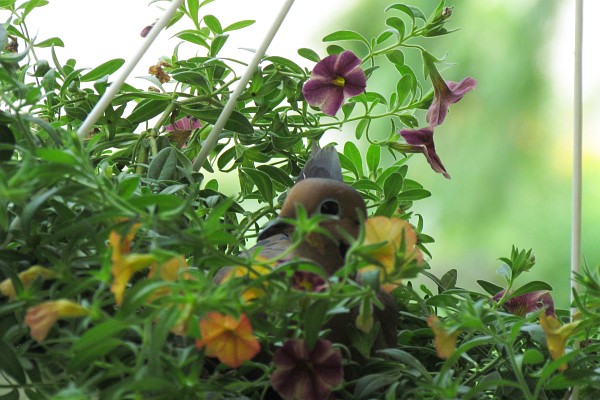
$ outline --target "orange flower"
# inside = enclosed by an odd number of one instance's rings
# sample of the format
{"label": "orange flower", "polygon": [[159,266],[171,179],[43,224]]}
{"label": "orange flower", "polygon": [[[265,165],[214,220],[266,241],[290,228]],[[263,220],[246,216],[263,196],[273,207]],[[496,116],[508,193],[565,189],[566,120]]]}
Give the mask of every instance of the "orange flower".
{"label": "orange flower", "polygon": [[370,265],[360,269],[359,273],[365,272],[379,268],[383,268],[383,272],[381,275],[383,291],[390,292],[395,288],[402,283],[398,279],[393,282],[386,281],[388,275],[392,275],[397,272],[397,265],[404,266],[414,262],[420,265],[423,261],[423,257],[421,252],[417,246],[417,237],[416,233],[412,227],[407,221],[397,218],[390,218],[382,216],[376,216],[367,220],[365,224],[365,235],[364,246],[372,245],[380,243],[385,243],[385,244],[369,252],[369,256],[376,260],[381,265]]}
{"label": "orange flower", "polygon": [[112,266],[113,282],[111,286],[111,290],[114,294],[117,305],[122,304],[125,288],[134,273],[142,270],[150,266],[155,260],[154,255],[136,254],[126,254],[129,250],[131,241],[133,237],[131,230],[123,239],[118,232],[111,231],[109,237],[109,241],[112,252],[111,256]]}
{"label": "orange flower", "polygon": [[[573,333],[581,321],[572,322],[562,325],[555,317],[546,315],[544,311],[540,315],[540,324],[546,335],[547,346],[552,359],[556,360],[565,354],[565,349],[567,340]],[[565,371],[568,367],[565,363],[560,368],[561,371]]]}
{"label": "orange flower", "polygon": [[206,355],[210,357],[216,357],[223,363],[233,368],[239,367],[244,362],[253,358],[260,350],[260,344],[257,339],[253,334],[253,330],[249,320],[245,314],[241,315],[240,319],[236,319],[231,316],[221,314],[217,312],[209,312],[200,322],[200,327],[201,339],[196,340],[196,347],[200,349],[205,348]]}
{"label": "orange flower", "polygon": [[[31,267],[26,270],[19,273],[18,276],[24,288],[30,287],[32,283],[35,279],[40,278],[46,280],[55,279],[57,274],[53,271],[49,269],[36,265]],[[0,295],[8,297],[10,302],[16,298],[16,293],[15,288],[11,279],[6,279],[0,283]]]}
{"label": "orange flower", "polygon": [[427,323],[434,333],[434,342],[437,354],[440,358],[445,359],[449,358],[456,349],[457,338],[460,332],[456,330],[452,332],[445,330],[442,323],[436,315],[432,315],[428,317]]}
{"label": "orange flower", "polygon": [[31,328],[31,335],[36,341],[40,342],[45,339],[49,331],[58,319],[64,318],[81,317],[88,315],[88,310],[78,304],[69,300],[62,299],[54,301],[50,301],[28,308],[25,318],[25,323]]}

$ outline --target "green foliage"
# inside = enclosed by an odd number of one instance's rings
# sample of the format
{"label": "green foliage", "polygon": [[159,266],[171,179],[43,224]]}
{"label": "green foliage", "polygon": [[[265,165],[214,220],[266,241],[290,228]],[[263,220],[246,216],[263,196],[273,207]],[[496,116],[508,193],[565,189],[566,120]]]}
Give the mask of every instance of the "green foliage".
{"label": "green foliage", "polygon": [[[345,181],[361,193],[371,216],[395,217],[413,223],[417,247],[426,254],[433,239],[423,231],[422,217],[412,211],[414,203],[432,194],[410,175],[409,158],[396,144],[399,128],[419,126],[419,110],[428,107],[433,98],[415,72],[424,66],[410,63],[404,52],[421,47],[419,39],[450,33],[445,27],[451,12],[442,1],[429,17],[412,5],[392,4],[385,10],[389,15],[377,34],[370,38],[349,29],[325,35],[329,54],[341,53],[348,43],[359,42],[366,76],[375,76],[384,62],[399,74],[384,94],[371,89],[349,100],[334,119],[307,105],[301,90],[314,63],[325,57],[308,48],[297,52],[309,62],[306,66],[278,56],[265,57],[242,94],[201,172],[193,169],[193,162],[240,78],[234,66],[243,61],[218,58],[228,38],[254,22],[245,19],[225,26],[216,15],[205,15],[202,7],[211,1],[187,0],[168,26],[176,30],[180,19],[189,19],[195,27],[172,34],[181,44],[199,46],[198,56],[180,60],[177,50],[154,66],[150,90],[125,84],[83,141],[75,134],[125,61],[115,58],[93,68],[77,66],[77,60],[60,61],[53,47],[64,46],[60,38],[39,39],[28,36],[27,16],[48,1],[0,1],[0,7],[12,15],[0,28],[0,177],[0,289],[0,371],[9,391],[3,398],[19,398],[21,388],[29,399],[92,398],[272,398],[273,351],[289,338],[303,338],[308,348],[332,334],[330,324],[336,316],[353,316],[352,343],[336,343],[343,353],[346,379],[334,396],[347,399],[472,398],[561,398],[576,384],[587,394],[598,390],[597,332],[600,298],[598,274],[588,269],[578,278],[584,288],[575,299],[585,318],[573,336],[586,344],[552,362],[535,311],[521,318],[499,309],[508,299],[552,287],[541,281],[529,282],[510,292],[517,278],[534,266],[533,252],[514,249],[497,272],[507,280],[504,288],[479,280],[485,294],[458,288],[456,269],[437,278],[410,256],[406,236],[395,250],[395,264],[404,283],[390,292],[401,322],[394,334],[396,346],[382,349],[375,345],[385,321],[373,322],[373,315],[389,306],[379,297],[380,273],[364,273],[362,281],[355,279],[356,271],[379,260],[368,255],[385,246],[365,243],[364,232],[354,241],[342,269],[329,278],[319,266],[300,260],[265,260],[248,253],[262,224],[276,217],[284,196],[309,156],[311,147],[328,131],[355,124],[355,139],[368,141],[365,155],[355,142],[347,142],[339,156]],[[201,336],[199,322],[212,310],[232,316],[248,315],[263,352],[237,369],[230,369],[194,346]],[[87,316],[59,320],[44,340],[34,340],[25,320],[34,307],[65,298],[85,308]],[[457,338],[456,348],[446,360],[439,358],[428,317],[443,316],[442,331]],[[311,234],[324,232],[319,220],[299,208],[290,250]],[[295,290],[290,282],[296,272],[308,272],[328,283],[326,292]],[[136,265],[120,303],[115,297],[116,264]],[[161,277],[160,269],[182,258],[188,267],[175,278]],[[225,267],[238,266],[246,272],[238,279],[215,280],[215,275]],[[388,121],[385,141],[372,139],[372,121]],[[425,284],[417,289],[407,280],[419,272],[437,288],[437,295]],[[195,117],[202,123],[182,136],[176,123]],[[224,192],[223,176],[238,177],[235,195]],[[27,277],[25,272],[36,265],[52,271],[52,276]],[[13,38],[26,48],[19,52],[9,50]],[[507,294],[497,303],[490,298],[502,290]]]}

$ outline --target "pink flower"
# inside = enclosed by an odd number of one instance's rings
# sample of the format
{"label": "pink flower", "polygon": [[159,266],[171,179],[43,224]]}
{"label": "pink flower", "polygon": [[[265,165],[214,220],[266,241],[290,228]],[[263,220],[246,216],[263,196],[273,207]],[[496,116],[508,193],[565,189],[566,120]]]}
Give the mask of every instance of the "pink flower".
{"label": "pink flower", "polygon": [[189,115],[174,122],[170,125],[166,126],[166,130],[171,133],[169,136],[169,140],[174,143],[175,146],[180,149],[184,147],[193,130],[198,129],[202,127],[202,125],[198,119]]}
{"label": "pink flower", "polygon": [[360,67],[361,61],[352,51],[345,51],[344,52],[326,57],[317,63],[311,74],[310,79],[304,84],[303,93],[306,100],[310,105],[320,108],[322,112],[333,117],[343,104],[346,98],[357,96],[365,91],[366,85],[366,76],[364,72]]}
{"label": "pink flower", "polygon": [[442,124],[447,114],[449,106],[461,100],[464,95],[476,87],[477,81],[473,78],[469,77],[465,78],[459,82],[445,81],[438,71],[435,65],[435,58],[426,52],[423,52],[423,59],[429,72],[429,76],[432,82],[434,91],[434,99],[426,114],[426,121],[433,127]]}
{"label": "pink flower", "polygon": [[450,179],[450,177],[436,152],[433,136],[434,132],[432,127],[430,126],[424,128],[415,130],[409,129],[404,129],[400,131],[400,134],[412,148],[410,152],[419,152],[423,154],[433,170],[441,174],[448,179]]}
{"label": "pink flower", "polygon": [[274,355],[274,363],[276,368],[270,379],[272,387],[286,400],[313,400],[328,399],[332,389],[342,383],[343,379],[342,357],[340,352],[333,349],[331,342],[327,340],[318,340],[312,350],[308,349],[304,341],[300,339],[292,339],[285,342],[282,348],[278,349]]}

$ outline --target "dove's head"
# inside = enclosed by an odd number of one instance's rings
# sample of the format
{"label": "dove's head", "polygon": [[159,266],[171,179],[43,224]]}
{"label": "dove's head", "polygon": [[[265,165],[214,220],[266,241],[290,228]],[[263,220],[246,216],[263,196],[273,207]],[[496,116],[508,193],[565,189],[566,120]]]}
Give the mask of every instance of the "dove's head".
{"label": "dove's head", "polygon": [[319,225],[328,231],[329,235],[314,233],[309,234],[295,252],[298,257],[309,259],[322,266],[331,274],[343,265],[346,252],[349,246],[347,236],[349,235],[355,238],[359,235],[361,222],[366,218],[366,208],[363,198],[355,189],[344,183],[336,180],[325,178],[306,178],[296,183],[290,190],[284,203],[278,219],[271,222],[259,235],[259,239],[264,239],[279,233],[291,234],[294,228],[291,224],[287,223],[284,219],[296,219],[298,206],[302,206],[309,217],[320,214],[325,217]]}

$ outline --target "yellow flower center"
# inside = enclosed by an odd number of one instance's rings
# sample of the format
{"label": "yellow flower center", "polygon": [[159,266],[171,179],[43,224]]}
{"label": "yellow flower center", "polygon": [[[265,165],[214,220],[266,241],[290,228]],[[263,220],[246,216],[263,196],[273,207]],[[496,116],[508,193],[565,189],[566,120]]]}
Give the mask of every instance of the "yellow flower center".
{"label": "yellow flower center", "polygon": [[333,84],[337,86],[344,87],[345,81],[344,77],[338,76],[332,81]]}

